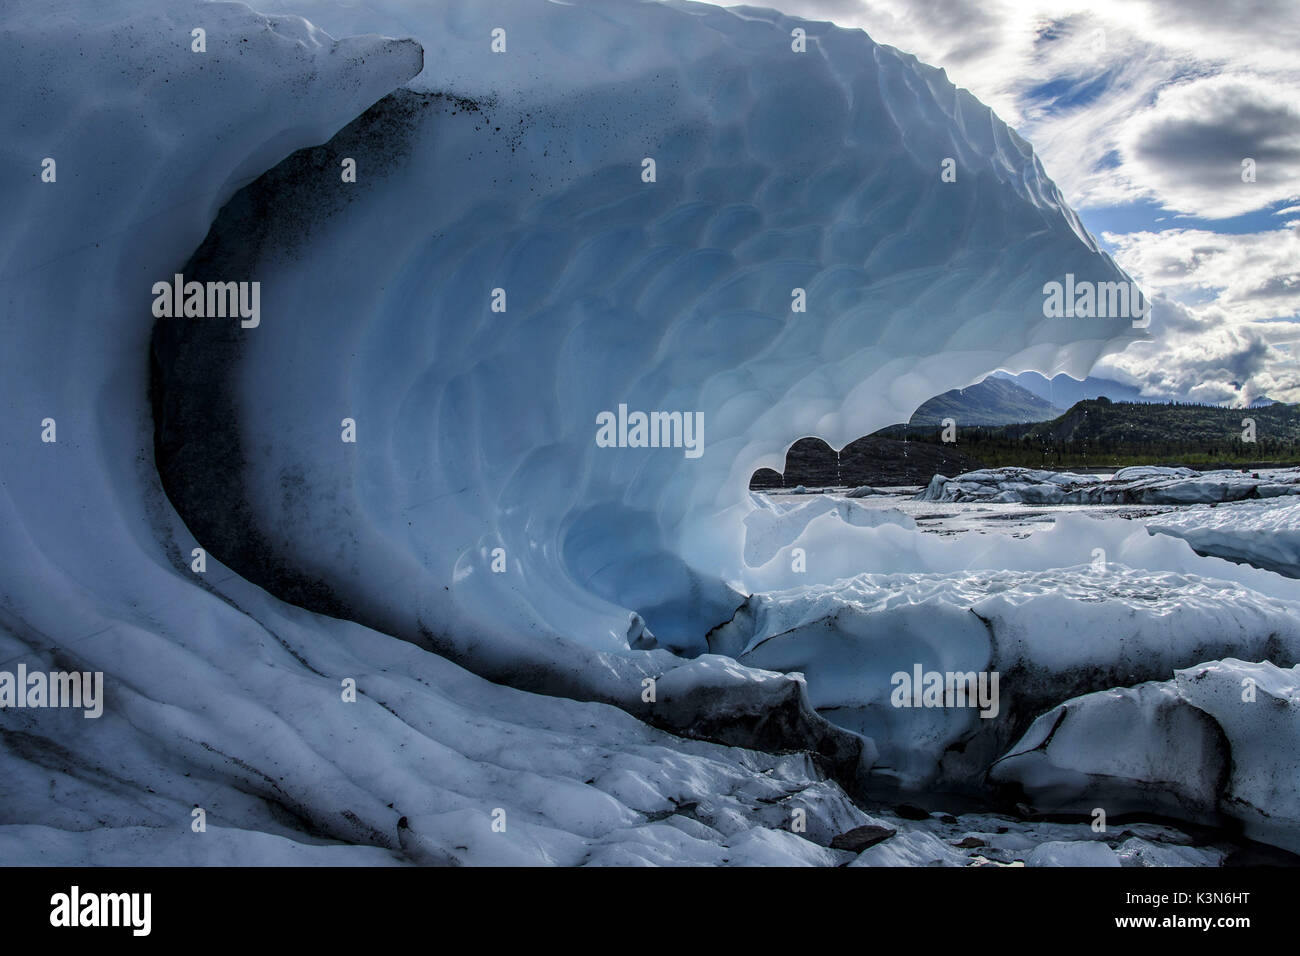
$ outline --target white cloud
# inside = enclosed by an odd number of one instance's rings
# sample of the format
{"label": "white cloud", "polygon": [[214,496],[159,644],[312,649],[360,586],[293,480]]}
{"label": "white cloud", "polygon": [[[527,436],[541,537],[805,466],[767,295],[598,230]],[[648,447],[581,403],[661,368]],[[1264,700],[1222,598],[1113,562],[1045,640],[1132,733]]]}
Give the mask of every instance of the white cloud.
{"label": "white cloud", "polygon": [[1154,301],[1149,342],[1138,343],[1098,364],[1093,373],[1139,386],[1147,397],[1243,404],[1263,395],[1282,401],[1300,401],[1300,370],[1295,349],[1300,343],[1300,234],[1288,229],[1237,235],[1190,229],[1172,229],[1164,231],[1104,235],[1115,246],[1117,262],[1134,276]]}
{"label": "white cloud", "polygon": [[[1153,105],[1130,118],[1117,135],[1124,162],[1122,174],[1154,195],[1163,205],[1211,219],[1244,214],[1300,195],[1300,99],[1293,90],[1280,90],[1263,79],[1243,76],[1218,76],[1189,81],[1161,91]],[[1246,161],[1251,165],[1251,182],[1244,181]]]}
{"label": "white cloud", "polygon": [[1212,308],[1197,313],[1169,299],[1157,298],[1153,304],[1151,341],[1134,344],[1120,354],[1106,358],[1095,367],[1092,374],[1139,387],[1147,398],[1244,405],[1261,396],[1287,401],[1300,400],[1300,375],[1295,372],[1287,350],[1270,341],[1256,328],[1217,322]]}
{"label": "white cloud", "polygon": [[1300,318],[1300,237],[1294,229],[1280,229],[1248,234],[1215,233],[1207,230],[1172,228],[1160,232],[1104,233],[1103,238],[1114,246],[1116,262],[1137,279],[1146,292],[1178,297],[1191,302],[1212,301],[1223,320],[1234,325],[1280,319]]}
{"label": "white cloud", "polygon": [[[953,81],[971,90],[1033,143],[1047,170],[1074,206],[1084,209],[1146,198],[1182,214],[1215,218],[1266,207],[1270,202],[1300,195],[1300,63],[1300,6],[1292,0],[1257,0],[1226,7],[1215,0],[1043,0],[1024,2],[953,0],[773,0],[787,12],[864,28],[877,41],[894,45],[946,70]],[[1249,192],[1240,181],[1240,161],[1247,156],[1258,160],[1258,181]]]}
{"label": "white cloud", "polygon": [[1300,233],[1285,228],[1250,234],[1224,234],[1201,229],[1169,229],[1162,231],[1103,235],[1114,246],[1116,261],[1139,280],[1143,290],[1155,298],[1150,331],[1153,341],[1136,344],[1100,363],[1093,373],[1139,386],[1148,397],[1243,404],[1263,395],[1282,401],[1300,401],[1300,370],[1294,349],[1300,341]]}

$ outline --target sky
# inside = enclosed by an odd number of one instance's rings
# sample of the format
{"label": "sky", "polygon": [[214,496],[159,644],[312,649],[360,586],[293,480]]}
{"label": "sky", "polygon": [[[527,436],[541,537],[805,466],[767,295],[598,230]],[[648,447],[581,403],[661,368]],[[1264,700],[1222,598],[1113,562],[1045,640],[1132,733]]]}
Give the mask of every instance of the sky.
{"label": "sky", "polygon": [[[1099,242],[1154,300],[1150,338],[1102,360],[1092,374],[1136,386],[1146,398],[1242,405],[1262,396],[1300,402],[1300,49],[1300,0],[1090,0],[1084,4],[1059,0],[767,0],[782,12],[864,29],[877,42],[892,45],[946,71],[951,82],[972,92],[1032,144],[1044,167]],[[1245,159],[1254,160],[1254,182],[1243,181]]]}

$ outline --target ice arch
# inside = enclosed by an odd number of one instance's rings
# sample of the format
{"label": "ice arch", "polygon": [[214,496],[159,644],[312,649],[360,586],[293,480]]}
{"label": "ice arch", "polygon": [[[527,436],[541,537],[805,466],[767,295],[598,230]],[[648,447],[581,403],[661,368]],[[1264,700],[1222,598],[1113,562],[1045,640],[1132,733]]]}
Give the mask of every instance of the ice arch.
{"label": "ice arch", "polygon": [[[1128,320],[1044,319],[1042,285],[1053,280],[1124,281],[1066,205],[1025,142],[942,73],[856,32],[755,9],[629,2],[343,3],[276,2],[334,31],[409,32],[427,48],[426,66],[411,89],[300,165],[281,167],[283,185],[232,203],[189,267],[196,278],[260,278],[262,326],[247,333],[219,323],[160,324],[156,335],[161,463],[170,493],[199,537],[245,576],[395,634],[425,642],[495,679],[637,707],[641,676],[677,666],[670,656],[628,651],[647,642],[633,613],[642,614],[662,645],[693,654],[739,602],[747,480],[757,466],[778,466],[789,443],[809,433],[839,445],[910,414],[924,399],[996,369],[1082,372],[1132,334]],[[681,449],[597,448],[597,414],[627,408],[704,414],[704,454],[691,459]],[[339,183],[337,156],[357,155],[361,182]],[[358,442],[340,441],[342,418],[356,419]],[[791,50],[794,26],[808,30],[807,53]],[[806,290],[807,312],[791,311],[793,289]],[[506,30],[506,52],[491,52],[493,29]],[[940,180],[946,158],[955,159],[956,182]],[[491,311],[496,288],[506,291],[506,312]],[[645,158],[655,160],[655,182],[642,180]]]}

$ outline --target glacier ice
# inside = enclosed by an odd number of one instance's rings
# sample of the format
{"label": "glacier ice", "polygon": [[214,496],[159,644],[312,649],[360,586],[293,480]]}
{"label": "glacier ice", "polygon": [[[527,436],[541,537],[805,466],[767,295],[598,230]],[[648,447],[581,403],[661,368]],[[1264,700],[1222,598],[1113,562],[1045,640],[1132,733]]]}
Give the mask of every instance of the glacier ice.
{"label": "glacier ice", "polygon": [[[744,557],[747,567],[758,568],[766,564],[796,539],[805,539],[823,524],[828,526],[827,534],[842,542],[846,540],[848,527],[875,527],[887,523],[910,529],[916,528],[915,521],[896,509],[866,508],[855,506],[853,494],[843,496],[821,495],[806,501],[783,501],[750,494],[756,507],[745,516]],[[823,515],[830,515],[829,520],[821,520]]]}
{"label": "glacier ice", "polygon": [[1021,502],[1033,504],[1173,504],[1214,503],[1300,494],[1300,468],[1276,469],[1253,472],[1226,470],[1202,472],[1180,467],[1136,466],[1117,470],[1112,477],[1016,467],[1005,467],[968,472],[952,479],[936,474],[917,499],[940,502],[984,501],[994,503]]}
{"label": "glacier ice", "polygon": [[1227,740],[1211,718],[1182,699],[1171,681],[1158,681],[1100,691],[1072,699],[1040,715],[1025,734],[990,770],[992,780],[1017,786],[1022,799],[1041,812],[1090,814],[1099,805],[1110,816],[1146,810],[1161,811],[1165,816],[1203,823],[1219,823],[1218,804],[1231,760]]}
{"label": "glacier ice", "polygon": [[[1087,839],[1085,827],[1008,828],[980,815],[917,822],[859,809],[844,791],[880,755],[874,742],[815,713],[819,684],[710,653],[707,634],[788,574],[788,548],[817,540],[859,561],[854,574],[894,554],[926,567],[979,562],[970,552],[944,558],[897,517],[876,526],[851,504],[809,508],[787,521],[749,499],[748,477],[807,433],[840,445],[994,369],[1082,372],[1133,335],[1126,322],[1044,320],[1040,286],[1068,272],[1102,281],[1125,278],[1080,226],[1021,138],[942,74],[857,32],[760,11],[691,4],[269,0],[261,14],[240,3],[24,0],[0,6],[1,154],[0,292],[7,340],[0,377],[11,411],[0,426],[0,661],[105,671],[107,712],[87,731],[79,714],[0,712],[0,853],[7,862],[838,863],[1018,862],[1040,842]],[[262,282],[258,327],[152,319],[149,289],[185,267],[203,279]],[[705,453],[596,446],[596,416],[620,405],[705,415]],[[1270,622],[1291,591],[1215,561],[1215,578],[1259,583],[1258,595],[1232,597],[1214,620]],[[1197,559],[1183,541],[1118,539],[1111,546],[1159,566]],[[859,855],[831,847],[835,837],[864,825],[897,832]],[[1065,533],[1005,562],[1058,568]],[[335,147],[357,148],[358,183],[341,184]],[[486,46],[492,27],[505,26],[514,58],[493,59]],[[789,29],[807,27],[811,53],[792,58]],[[196,805],[210,814],[205,838],[188,829]],[[940,183],[939,161],[957,158],[958,183]],[[490,840],[495,809],[511,819],[509,835]],[[787,827],[793,808],[808,812],[806,838]],[[343,417],[357,422],[357,444],[338,441]],[[808,312],[790,312],[792,288],[806,289]],[[38,441],[43,419],[57,420],[58,441]],[[495,287],[508,293],[507,312],[489,311]],[[207,30],[206,53],[190,50],[193,28]],[[657,181],[640,180],[643,158],[656,159]],[[356,681],[357,703],[340,701],[343,680]],[[202,575],[189,562],[198,547],[210,552]],[[57,161],[57,181],[41,181],[45,157]]]}
{"label": "glacier ice", "polygon": [[[823,505],[816,509],[788,508],[780,521],[760,516],[764,554],[774,554],[765,564],[747,568],[740,583],[747,594],[760,596],[768,592],[830,585],[866,573],[950,574],[979,570],[1035,571],[1117,563],[1145,572],[1174,572],[1231,581],[1260,595],[1290,601],[1300,600],[1300,584],[1270,571],[1198,553],[1177,535],[1151,534],[1143,522],[1109,516],[1095,517],[1085,512],[1061,513],[1053,524],[1022,539],[998,534],[938,535],[919,533],[909,525],[913,519],[892,508],[882,508],[885,520],[847,523],[842,516],[843,509]],[[796,548],[804,551],[803,571],[795,570]]]}
{"label": "glacier ice", "polygon": [[[9,409],[0,428],[4,477],[0,503],[0,661],[106,672],[106,714],[86,729],[56,711],[6,710],[3,714],[3,822],[68,829],[170,825],[186,833],[190,806],[213,801],[240,827],[283,834],[274,812],[320,818],[317,831],[339,841],[374,842],[361,786],[306,745],[301,680],[309,673],[275,642],[277,609],[260,621],[189,572],[186,559],[196,543],[166,501],[152,465],[153,429],[148,401],[149,287],[200,241],[216,212],[237,189],[300,147],[329,137],[367,105],[421,70],[421,50],[414,41],[367,37],[336,41],[300,18],[266,17],[239,3],[157,5],[111,0],[104,3],[9,3],[0,8],[5,146],[0,156],[6,217],[0,231],[0,284],[7,346],[0,355],[0,375]],[[202,24],[212,35],[206,59],[190,53],[191,30]],[[39,441],[46,418],[57,424],[57,442]],[[214,565],[209,580],[230,576]]]}
{"label": "glacier ice", "polygon": [[[1253,659],[1300,657],[1300,601],[1270,599],[1232,582],[1186,574],[1134,569],[1113,562],[1100,570],[1089,565],[1033,571],[969,571],[963,574],[865,574],[833,584],[753,595],[733,620],[710,635],[710,640],[742,663],[761,668],[804,673],[813,705],[828,718],[869,738],[879,753],[874,770],[909,788],[981,789],[984,775],[1026,719],[1082,692],[1170,677],[1175,670],[1225,652]],[[898,706],[891,677],[917,668],[944,673],[999,673],[1000,708],[987,718],[975,706],[922,709]]]}
{"label": "glacier ice", "polygon": [[[322,175],[311,188],[226,210],[188,270],[261,276],[263,322],[252,335],[215,323],[159,324],[160,470],[184,519],[228,566],[277,593],[423,644],[491,678],[546,692],[613,702],[656,720],[669,715],[640,701],[641,680],[687,666],[671,655],[629,654],[629,615],[638,614],[663,650],[694,656],[743,599],[748,479],[806,433],[840,444],[906,415],[929,396],[998,368],[1083,369],[1136,334],[1127,322],[1045,320],[1041,285],[1068,272],[1102,281],[1125,278],[1082,228],[1023,140],[941,73],[858,32],[761,11],[668,3],[312,3],[297,6],[327,29],[408,31],[427,48],[401,156],[359,154],[364,199],[337,206],[338,184]],[[598,447],[597,418],[620,407],[704,416],[706,442],[699,459],[675,449]],[[790,51],[794,23],[809,30],[810,56]],[[272,221],[270,241],[247,242],[263,213]],[[489,52],[493,28],[507,30],[507,53]],[[957,158],[957,183],[940,181],[942,159]],[[338,440],[343,418],[357,422],[355,446]],[[793,289],[806,290],[807,312],[791,312]],[[642,181],[643,159],[655,160],[656,181]]]}
{"label": "glacier ice", "polygon": [[1232,762],[1228,783],[1221,796],[1220,807],[1225,814],[1241,821],[1245,834],[1264,842],[1300,853],[1300,801],[1294,784],[1300,773],[1300,723],[1296,722],[1300,701],[1300,675],[1295,667],[1280,667],[1265,659],[1255,662],[1229,658],[1178,671],[1173,678],[1180,695],[1193,706],[1210,715],[1221,728],[1231,747]]}
{"label": "glacier ice", "polygon": [[994,779],[1019,787],[1025,799],[1042,812],[1085,811],[1100,804],[1109,814],[1156,807],[1171,817],[1202,823],[1234,818],[1250,838],[1300,852],[1300,804],[1293,784],[1300,771],[1300,724],[1297,720],[1300,692],[1297,669],[1228,658],[1179,669],[1170,680],[1090,694],[1071,700],[1042,715],[992,770]]}
{"label": "glacier ice", "polygon": [[1115,851],[1105,844],[1094,841],[1054,841],[1040,844],[1028,854],[1024,862],[1028,867],[1057,866],[1119,867],[1121,863]]}
{"label": "glacier ice", "polygon": [[1188,541],[1197,552],[1268,569],[1293,578],[1300,578],[1300,500],[1288,499],[1284,501],[1247,501],[1221,506],[1192,508],[1150,519],[1145,523],[1150,531],[1178,537]]}

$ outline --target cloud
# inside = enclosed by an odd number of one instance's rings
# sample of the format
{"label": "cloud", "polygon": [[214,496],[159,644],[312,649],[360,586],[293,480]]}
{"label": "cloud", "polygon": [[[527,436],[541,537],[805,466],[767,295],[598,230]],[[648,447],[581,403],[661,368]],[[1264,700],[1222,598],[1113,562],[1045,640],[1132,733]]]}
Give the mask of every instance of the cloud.
{"label": "cloud", "polygon": [[1300,233],[1286,228],[1248,234],[1216,233],[1208,230],[1172,228],[1165,231],[1102,235],[1114,248],[1117,263],[1136,278],[1153,301],[1150,342],[1136,344],[1100,363],[1093,373],[1139,386],[1147,397],[1242,404],[1262,395],[1285,401],[1300,401],[1300,367],[1296,360],[1296,346],[1300,345]]}
{"label": "cloud", "polygon": [[[1212,219],[1241,215],[1300,195],[1300,100],[1292,90],[1289,96],[1262,80],[1244,77],[1211,77],[1177,85],[1161,92],[1152,106],[1129,119],[1118,137],[1123,160],[1122,175],[1143,185],[1164,207]],[[1250,162],[1253,182],[1244,181],[1243,162]]]}
{"label": "cloud", "polygon": [[1102,360],[1092,373],[1138,387],[1146,398],[1244,405],[1263,395],[1281,400],[1296,400],[1300,395],[1300,376],[1291,371],[1295,363],[1254,327],[1235,327],[1215,316],[1213,306],[1203,314],[1162,296],[1153,300],[1151,340],[1135,344],[1121,353]]}
{"label": "cloud", "polygon": [[1237,325],[1269,319],[1300,319],[1300,234],[1291,228],[1244,234],[1217,233],[1202,229],[1171,228],[1160,232],[1103,233],[1103,238],[1114,247],[1116,261],[1150,294],[1176,295],[1190,301],[1212,301],[1226,321]]}
{"label": "cloud", "polygon": [[[772,0],[786,12],[861,27],[877,41],[894,45],[946,70],[956,84],[967,87],[1033,143],[1048,172],[1074,207],[1088,209],[1146,198],[1180,214],[1211,218],[1237,215],[1300,194],[1300,16],[1295,0],[1254,0],[1224,8],[1217,0],[1039,0],[1030,2],[950,0]],[[1242,158],[1257,160],[1257,182],[1250,187],[1240,181]]]}

